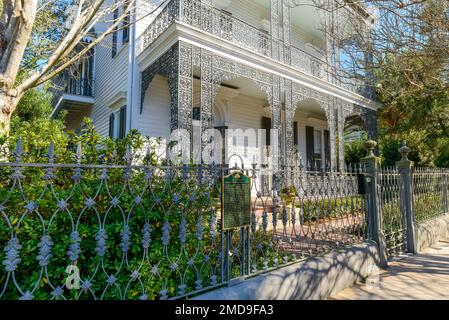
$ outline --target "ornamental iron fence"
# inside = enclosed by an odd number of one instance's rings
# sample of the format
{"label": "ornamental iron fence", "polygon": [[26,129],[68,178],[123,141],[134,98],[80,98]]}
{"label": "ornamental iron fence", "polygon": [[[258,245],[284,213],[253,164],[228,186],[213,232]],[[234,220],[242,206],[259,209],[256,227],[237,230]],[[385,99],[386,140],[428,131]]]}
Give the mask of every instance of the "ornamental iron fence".
{"label": "ornamental iron fence", "polygon": [[406,229],[405,216],[403,213],[404,199],[400,196],[403,192],[403,183],[402,178],[397,167],[387,167],[379,169],[379,186],[378,190],[379,194],[380,208],[382,219],[382,226],[386,242],[387,251],[388,257],[393,257],[406,252]]}
{"label": "ornamental iron fence", "polygon": [[[23,154],[19,142],[14,162],[0,164],[0,262],[0,299],[165,299],[186,297],[230,283],[242,277],[269,271],[299,260],[363,241],[366,237],[366,208],[364,196],[359,193],[359,168],[344,173],[330,172],[307,172],[307,186],[298,177],[304,171],[287,168],[275,174],[255,166],[249,169],[221,168],[214,166],[155,166],[133,164],[129,148],[125,154],[124,165],[86,163],[79,146],[73,163],[57,163],[51,145],[47,163],[22,163]],[[247,213],[251,220],[250,224],[228,230],[223,229],[221,210],[223,206],[222,177],[236,172],[249,177],[251,187]],[[269,192],[261,193],[261,177],[269,177],[272,185]]]}
{"label": "ornamental iron fence", "polygon": [[401,167],[393,167],[383,168],[379,170],[379,181],[378,195],[380,204],[380,208],[382,219],[382,229],[385,237],[387,253],[390,258],[406,253],[416,253],[415,237],[414,233],[415,225],[421,223],[444,216],[449,213],[448,193],[449,191],[449,170],[440,168],[414,168],[411,162],[405,163],[397,162]]}
{"label": "ornamental iron fence", "polygon": [[[447,213],[448,171],[416,169],[412,178],[410,165],[404,170],[403,162],[398,168],[378,169],[376,157],[366,158],[362,166],[352,166],[342,171],[311,171],[301,167],[287,167],[275,172],[253,165],[250,169],[209,165],[162,166],[135,159],[130,147],[126,148],[123,159],[105,159],[112,155],[100,156],[100,164],[84,155],[79,144],[72,163],[58,163],[51,143],[47,163],[27,163],[19,140],[16,150],[9,155],[14,161],[0,163],[0,299],[101,299],[172,299],[189,297],[303,260],[372,239],[391,257],[403,252],[413,252],[413,203],[417,214],[427,206],[439,214]],[[249,189],[244,192],[239,189],[226,189],[225,178],[234,184],[240,178],[247,180]],[[421,205],[424,201],[430,201],[431,206]],[[386,239],[384,247],[382,233]],[[247,207],[241,205],[246,200]]]}
{"label": "ornamental iron fence", "polygon": [[449,170],[436,168],[426,168],[418,167],[413,170],[413,205],[415,212],[416,222],[424,222],[441,216],[449,212],[448,199],[449,183]]}

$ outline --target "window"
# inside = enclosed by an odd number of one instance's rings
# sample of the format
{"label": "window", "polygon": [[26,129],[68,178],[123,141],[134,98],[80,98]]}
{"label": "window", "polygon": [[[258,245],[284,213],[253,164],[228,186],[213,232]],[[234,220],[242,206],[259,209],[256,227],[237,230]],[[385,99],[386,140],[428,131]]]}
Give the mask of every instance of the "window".
{"label": "window", "polygon": [[323,155],[323,144],[322,131],[317,130],[313,127],[307,126],[306,129],[306,139],[307,161],[307,166],[313,169],[318,169],[322,167],[323,158],[322,153]]}
{"label": "window", "polygon": [[[122,30],[122,44],[128,43],[129,41],[129,31],[130,17],[129,13],[123,18],[122,25],[123,29]],[[130,0],[125,0],[124,3],[123,7],[125,11],[128,8]]]}
{"label": "window", "polygon": [[317,168],[320,168],[322,163],[322,138],[321,131],[317,130],[314,130],[314,161],[313,165]]}
{"label": "window", "polygon": [[110,138],[117,138],[122,139],[125,137],[126,133],[126,106],[122,106],[119,110],[112,113],[111,113],[109,121],[109,134]]}
{"label": "window", "polygon": [[[112,35],[112,58],[114,58],[116,56],[117,52],[117,27],[115,27],[115,29]],[[115,23],[117,21],[118,17],[118,8],[114,10],[113,15],[113,23]]]}
{"label": "window", "polygon": [[325,168],[328,169],[331,167],[331,149],[330,132],[329,130],[325,130],[324,133],[324,152]]}
{"label": "window", "polygon": [[200,107],[193,107],[192,116],[192,120],[200,121],[201,119],[201,111]]}
{"label": "window", "polygon": [[294,145],[297,146],[298,146],[298,122],[295,121],[293,124]]}
{"label": "window", "polygon": [[266,146],[271,146],[271,118],[266,117],[262,117],[262,129],[264,129],[266,134]]}

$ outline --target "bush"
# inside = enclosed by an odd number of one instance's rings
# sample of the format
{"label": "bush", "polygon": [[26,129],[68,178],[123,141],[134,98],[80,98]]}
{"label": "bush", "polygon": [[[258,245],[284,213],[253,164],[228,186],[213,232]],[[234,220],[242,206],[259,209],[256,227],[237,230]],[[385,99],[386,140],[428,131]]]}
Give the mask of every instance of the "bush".
{"label": "bush", "polygon": [[[12,252],[11,234],[16,235],[20,245],[18,256],[21,260],[13,274],[22,291],[18,290],[5,268],[0,268],[0,283],[9,282],[2,299],[17,299],[26,296],[36,299],[51,299],[55,290],[64,286],[67,277],[66,268],[71,264],[79,266],[83,290],[63,291],[66,299],[136,299],[140,298],[157,299],[181,295],[219,282],[219,251],[217,214],[213,206],[213,198],[219,196],[215,176],[205,170],[201,176],[197,167],[171,168],[142,166],[138,164],[153,165],[160,164],[153,149],[148,153],[135,153],[151,142],[156,148],[158,143],[142,136],[136,131],[131,131],[124,139],[114,140],[100,136],[90,120],[85,119],[85,127],[79,136],[58,134],[59,139],[55,144],[56,152],[52,161],[63,164],[72,164],[71,167],[22,166],[18,172],[13,166],[3,167],[0,173],[0,245],[0,261],[5,262]],[[46,140],[34,133],[24,137],[22,163],[48,163],[50,139],[49,131],[44,133]],[[9,140],[11,150],[15,149],[19,140],[17,136],[12,136]],[[19,181],[13,177],[18,174],[22,176]],[[85,166],[76,168],[78,162]],[[132,281],[131,274],[138,275]],[[10,153],[11,160],[16,157]],[[124,166],[133,163],[133,167]]]}

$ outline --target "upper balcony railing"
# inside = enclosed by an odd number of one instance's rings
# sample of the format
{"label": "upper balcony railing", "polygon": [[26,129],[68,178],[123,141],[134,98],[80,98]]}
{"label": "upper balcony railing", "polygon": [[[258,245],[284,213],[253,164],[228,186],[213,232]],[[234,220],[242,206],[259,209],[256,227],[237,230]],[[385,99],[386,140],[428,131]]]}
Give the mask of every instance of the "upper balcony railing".
{"label": "upper balcony railing", "polygon": [[139,55],[149,46],[166,30],[175,22],[179,22],[208,33],[266,57],[274,59],[280,62],[351,91],[361,94],[364,83],[356,81],[347,77],[343,80],[341,71],[337,71],[335,67],[328,65],[322,57],[318,57],[292,45],[285,43],[281,40],[273,38],[269,32],[257,28],[225,12],[198,0],[171,0],[162,10],[140,37],[137,42],[137,54]]}
{"label": "upper balcony railing", "polygon": [[94,79],[88,78],[78,78],[69,76],[65,74],[57,77],[53,80],[53,87],[50,89],[53,94],[52,103],[53,106],[56,106],[64,94],[68,94],[76,96],[89,97],[94,97],[95,94],[94,87],[95,82]]}
{"label": "upper balcony railing", "polygon": [[71,77],[66,80],[66,85],[64,89],[64,92],[68,94],[79,95],[83,96],[92,97],[94,96],[94,81],[93,79],[85,78],[73,78]]}

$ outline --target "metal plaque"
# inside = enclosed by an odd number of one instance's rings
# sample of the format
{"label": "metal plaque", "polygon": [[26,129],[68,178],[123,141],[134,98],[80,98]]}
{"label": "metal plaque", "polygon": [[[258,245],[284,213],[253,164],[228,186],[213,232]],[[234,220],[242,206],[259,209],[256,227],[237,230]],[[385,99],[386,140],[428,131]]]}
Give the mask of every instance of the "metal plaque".
{"label": "metal plaque", "polygon": [[251,179],[247,176],[238,172],[222,178],[222,183],[222,226],[223,230],[227,230],[251,225]]}

